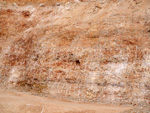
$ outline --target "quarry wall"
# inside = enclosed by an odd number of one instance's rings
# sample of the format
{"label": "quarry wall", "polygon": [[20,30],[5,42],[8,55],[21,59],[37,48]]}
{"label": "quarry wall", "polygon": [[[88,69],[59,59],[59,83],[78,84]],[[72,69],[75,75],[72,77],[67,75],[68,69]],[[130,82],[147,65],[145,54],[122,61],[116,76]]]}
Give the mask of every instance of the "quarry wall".
{"label": "quarry wall", "polygon": [[50,6],[41,7],[32,5],[28,6],[16,6],[3,7],[0,11],[0,24],[1,28],[0,35],[1,42],[0,51],[0,74],[1,82],[11,88],[21,89],[51,96],[52,97],[63,98],[77,101],[105,103],[132,104],[150,104],[150,30],[150,10],[149,6],[145,5],[147,3],[140,1],[110,1],[106,2],[101,0],[96,2],[87,2],[69,3],[54,7]]}

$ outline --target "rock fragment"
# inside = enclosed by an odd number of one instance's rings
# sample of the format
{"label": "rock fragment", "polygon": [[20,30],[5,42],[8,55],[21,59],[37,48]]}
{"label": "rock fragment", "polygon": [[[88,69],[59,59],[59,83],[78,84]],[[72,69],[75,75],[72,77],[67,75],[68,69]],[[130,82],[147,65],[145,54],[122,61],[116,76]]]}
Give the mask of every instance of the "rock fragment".
{"label": "rock fragment", "polygon": [[18,6],[14,1],[13,6],[18,7]]}
{"label": "rock fragment", "polygon": [[60,3],[56,3],[57,6],[60,6]]}
{"label": "rock fragment", "polygon": [[45,7],[45,4],[41,4],[38,6],[42,7]]}

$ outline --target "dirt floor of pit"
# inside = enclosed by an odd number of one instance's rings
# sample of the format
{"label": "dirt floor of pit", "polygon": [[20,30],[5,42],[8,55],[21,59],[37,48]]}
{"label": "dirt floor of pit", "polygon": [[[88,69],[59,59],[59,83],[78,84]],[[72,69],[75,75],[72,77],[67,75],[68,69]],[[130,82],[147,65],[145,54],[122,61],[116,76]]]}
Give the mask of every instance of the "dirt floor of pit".
{"label": "dirt floor of pit", "polygon": [[20,92],[4,90],[1,89],[0,92],[0,113],[119,113],[132,108],[131,106],[120,106],[108,105],[94,104],[90,104],[86,103],[86,104],[81,103],[69,102],[55,100],[45,97],[41,97],[32,95],[25,92]]}

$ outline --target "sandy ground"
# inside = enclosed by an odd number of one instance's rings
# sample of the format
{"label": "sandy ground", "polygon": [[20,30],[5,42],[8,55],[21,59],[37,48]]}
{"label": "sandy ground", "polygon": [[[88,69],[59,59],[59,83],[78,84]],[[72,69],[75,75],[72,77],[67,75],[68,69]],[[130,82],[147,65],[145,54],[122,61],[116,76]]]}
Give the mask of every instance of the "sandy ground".
{"label": "sandy ground", "polygon": [[119,113],[121,112],[133,108],[130,106],[120,106],[108,105],[92,104],[88,104],[69,102],[55,100],[45,97],[41,97],[32,95],[22,92],[16,92],[12,91],[0,90],[0,113]]}

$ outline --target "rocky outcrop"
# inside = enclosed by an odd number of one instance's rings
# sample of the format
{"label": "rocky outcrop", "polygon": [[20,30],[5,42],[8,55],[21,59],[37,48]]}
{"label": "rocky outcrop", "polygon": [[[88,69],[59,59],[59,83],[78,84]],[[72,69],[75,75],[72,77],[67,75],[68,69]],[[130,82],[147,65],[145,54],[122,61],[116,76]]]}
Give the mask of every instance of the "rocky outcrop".
{"label": "rocky outcrop", "polygon": [[99,1],[95,2],[89,1],[78,3],[68,3],[59,7],[47,6],[43,7],[37,6],[24,6],[17,8],[10,6],[1,10],[0,11],[1,40],[0,74],[5,82],[12,87],[20,88],[49,95],[53,97],[71,99],[71,100],[82,101],[105,103],[132,104],[150,104],[150,45],[150,35],[149,31],[150,27],[149,25],[150,21],[150,8],[147,1],[135,1],[131,0],[113,1]]}

